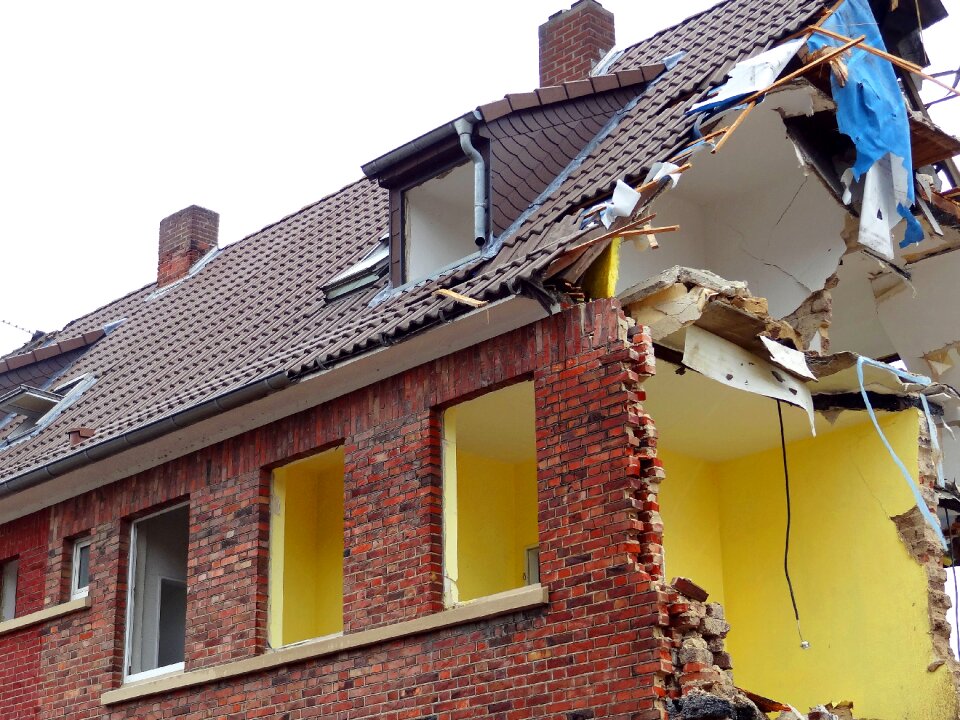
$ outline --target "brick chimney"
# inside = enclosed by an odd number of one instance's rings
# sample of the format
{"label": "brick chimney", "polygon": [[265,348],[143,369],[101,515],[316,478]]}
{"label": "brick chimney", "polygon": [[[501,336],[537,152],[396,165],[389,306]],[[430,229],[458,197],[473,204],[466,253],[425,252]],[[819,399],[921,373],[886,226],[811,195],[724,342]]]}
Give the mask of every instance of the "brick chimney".
{"label": "brick chimney", "polygon": [[594,67],[615,44],[614,15],[594,0],[579,0],[568,10],[557,12],[539,27],[539,50],[540,86],[548,86],[586,78]]}
{"label": "brick chimney", "polygon": [[159,232],[159,253],[157,283],[158,287],[164,287],[186,276],[191,266],[217,245],[218,237],[219,215],[215,212],[193,205],[169,216],[161,221]]}

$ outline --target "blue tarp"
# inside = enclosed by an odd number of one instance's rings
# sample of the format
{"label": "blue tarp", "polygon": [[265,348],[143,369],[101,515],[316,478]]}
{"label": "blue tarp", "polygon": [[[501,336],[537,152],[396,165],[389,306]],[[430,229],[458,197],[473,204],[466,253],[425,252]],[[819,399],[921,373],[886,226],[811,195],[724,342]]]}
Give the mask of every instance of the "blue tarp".
{"label": "blue tarp", "polygon": [[[915,200],[909,125],[905,105],[893,67],[889,61],[855,47],[846,60],[849,75],[845,86],[840,86],[835,75],[831,74],[832,95],[838,106],[837,118],[840,131],[850,137],[856,148],[856,160],[853,170],[855,179],[859,180],[871,167],[888,153],[901,160],[906,176],[908,204],[898,203],[898,212],[907,222],[906,236],[901,246],[920,242],[924,236],[920,225],[908,208]],[[867,0],[846,0],[823,24],[824,28],[848,37],[866,36],[864,43],[880,50],[886,49],[874,16]],[[811,51],[826,47],[839,47],[843,42],[815,33],[807,43]],[[894,170],[899,170],[895,159]]]}

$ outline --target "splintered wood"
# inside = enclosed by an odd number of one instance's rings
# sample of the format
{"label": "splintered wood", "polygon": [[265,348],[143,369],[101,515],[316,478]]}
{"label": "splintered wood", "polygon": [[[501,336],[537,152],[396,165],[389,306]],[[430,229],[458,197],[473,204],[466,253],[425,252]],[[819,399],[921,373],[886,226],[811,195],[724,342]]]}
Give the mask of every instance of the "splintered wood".
{"label": "splintered wood", "polygon": [[475,308],[483,307],[489,303],[487,301],[475,299],[452,290],[448,289],[440,289],[435,291],[436,295],[447,297],[456,301]]}

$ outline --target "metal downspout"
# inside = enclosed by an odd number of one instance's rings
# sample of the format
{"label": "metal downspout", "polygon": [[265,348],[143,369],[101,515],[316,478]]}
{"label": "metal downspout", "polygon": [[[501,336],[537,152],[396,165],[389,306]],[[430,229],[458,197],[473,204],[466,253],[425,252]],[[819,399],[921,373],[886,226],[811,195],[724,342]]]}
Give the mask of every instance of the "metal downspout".
{"label": "metal downspout", "polygon": [[486,167],[482,154],[473,146],[471,136],[473,128],[479,117],[468,117],[455,120],[454,125],[459,137],[461,149],[474,162],[474,233],[477,246],[482,248],[486,244],[487,236],[487,223],[486,219],[487,201]]}

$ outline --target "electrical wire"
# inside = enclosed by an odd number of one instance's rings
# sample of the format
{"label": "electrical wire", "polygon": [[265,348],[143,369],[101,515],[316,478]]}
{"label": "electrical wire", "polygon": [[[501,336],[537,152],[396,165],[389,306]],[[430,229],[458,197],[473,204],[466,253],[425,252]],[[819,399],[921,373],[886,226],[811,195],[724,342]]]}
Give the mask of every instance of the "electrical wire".
{"label": "electrical wire", "polygon": [[29,330],[21,326],[6,320],[0,318],[0,323],[24,332],[32,336],[35,334],[34,331]]}
{"label": "electrical wire", "polygon": [[797,626],[801,649],[808,649],[811,645],[804,639],[801,627],[799,612],[792,581],[789,570],[789,554],[792,520],[791,498],[783,416],[780,400],[776,400],[779,424],[785,486],[787,520],[786,527],[783,567]]}

